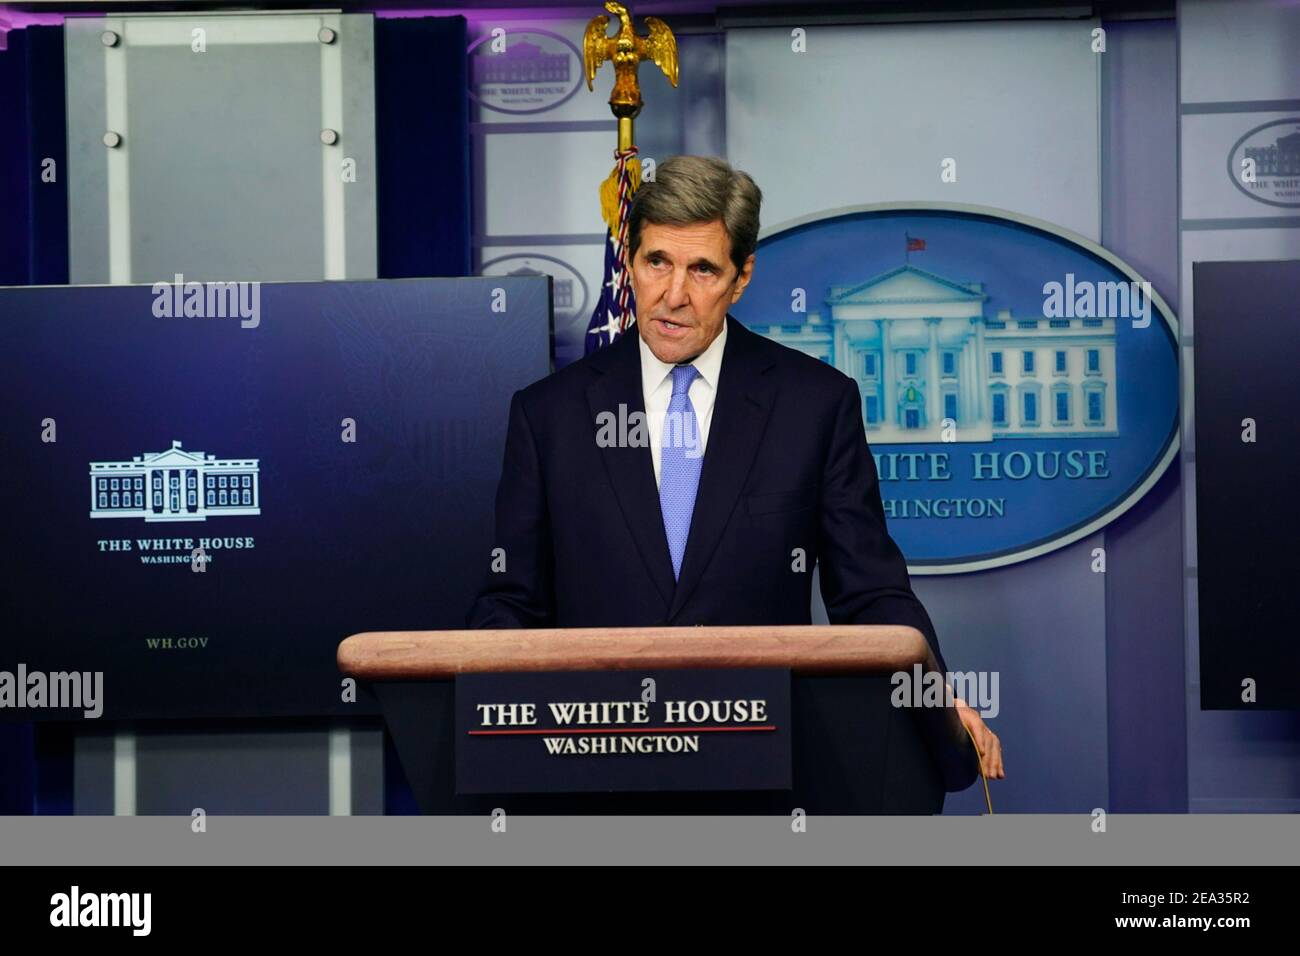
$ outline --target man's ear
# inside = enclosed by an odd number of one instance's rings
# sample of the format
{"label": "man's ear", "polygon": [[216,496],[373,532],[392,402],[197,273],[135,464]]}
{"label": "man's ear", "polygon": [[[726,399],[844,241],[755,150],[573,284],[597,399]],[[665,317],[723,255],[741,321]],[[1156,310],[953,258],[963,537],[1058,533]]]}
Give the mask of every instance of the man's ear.
{"label": "man's ear", "polygon": [[745,289],[752,277],[753,269],[756,259],[755,254],[751,253],[747,258],[742,269],[738,275],[736,289],[734,290],[731,302],[734,303],[740,299]]}

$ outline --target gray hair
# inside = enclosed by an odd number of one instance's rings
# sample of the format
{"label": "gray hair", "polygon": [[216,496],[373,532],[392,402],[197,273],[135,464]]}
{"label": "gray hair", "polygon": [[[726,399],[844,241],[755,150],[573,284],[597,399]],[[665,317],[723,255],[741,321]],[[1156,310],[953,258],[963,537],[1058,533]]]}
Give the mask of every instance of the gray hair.
{"label": "gray hair", "polygon": [[681,226],[720,220],[731,241],[731,260],[740,271],[748,256],[755,252],[760,227],[759,214],[762,197],[761,190],[747,173],[732,168],[726,161],[716,157],[676,155],[657,165],[653,181],[643,181],[633,196],[629,210],[629,263],[635,256],[640,244],[642,223]]}

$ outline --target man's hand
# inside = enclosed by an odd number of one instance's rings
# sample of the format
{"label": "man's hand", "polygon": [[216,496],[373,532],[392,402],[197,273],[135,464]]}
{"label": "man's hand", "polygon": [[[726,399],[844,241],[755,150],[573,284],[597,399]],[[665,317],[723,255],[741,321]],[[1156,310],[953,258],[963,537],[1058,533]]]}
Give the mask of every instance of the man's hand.
{"label": "man's hand", "polygon": [[973,737],[980,760],[983,773],[988,779],[1001,779],[1005,777],[1002,758],[1002,750],[999,737],[987,727],[978,713],[960,698],[954,698],[957,711],[962,723]]}

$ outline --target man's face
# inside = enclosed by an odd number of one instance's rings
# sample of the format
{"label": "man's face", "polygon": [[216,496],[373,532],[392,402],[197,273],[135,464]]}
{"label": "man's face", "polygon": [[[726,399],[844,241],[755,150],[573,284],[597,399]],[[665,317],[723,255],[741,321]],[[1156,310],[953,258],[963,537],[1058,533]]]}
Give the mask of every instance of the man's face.
{"label": "man's face", "polygon": [[751,254],[739,272],[730,260],[730,241],[721,220],[679,226],[642,223],[639,248],[631,266],[631,281],[637,309],[637,327],[642,338],[660,361],[673,364],[693,359],[707,348],[721,332],[729,306],[739,300],[752,274],[755,256]]}

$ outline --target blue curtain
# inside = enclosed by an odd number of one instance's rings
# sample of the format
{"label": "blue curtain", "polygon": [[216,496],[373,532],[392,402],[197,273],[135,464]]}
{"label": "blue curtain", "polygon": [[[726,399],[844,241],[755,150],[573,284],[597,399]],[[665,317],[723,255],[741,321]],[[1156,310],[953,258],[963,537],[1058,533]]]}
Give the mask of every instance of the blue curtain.
{"label": "blue curtain", "polygon": [[68,227],[63,34],[62,26],[33,26],[8,33],[8,49],[0,52],[0,285],[62,284],[68,281]]}
{"label": "blue curtain", "polygon": [[471,253],[469,135],[466,20],[463,16],[443,17],[375,19],[376,145],[378,167],[378,261],[380,278],[470,275]]}
{"label": "blue curtain", "polygon": [[[33,26],[9,32],[7,49],[0,52],[0,285],[63,284],[68,280],[67,196],[63,34],[62,26]],[[37,807],[37,733],[32,723],[0,723],[0,814],[30,814]],[[71,794],[49,793],[54,804],[62,805]],[[17,662],[0,660],[0,666],[10,670]],[[55,772],[49,781],[56,785],[64,776]]]}

